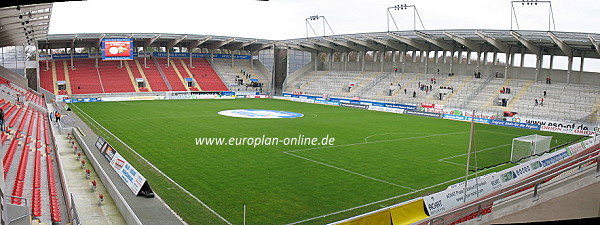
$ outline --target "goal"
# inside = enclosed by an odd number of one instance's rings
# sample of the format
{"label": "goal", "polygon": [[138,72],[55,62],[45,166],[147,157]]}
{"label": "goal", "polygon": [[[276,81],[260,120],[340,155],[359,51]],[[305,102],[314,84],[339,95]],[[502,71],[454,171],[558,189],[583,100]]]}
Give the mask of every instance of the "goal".
{"label": "goal", "polygon": [[543,136],[534,134],[531,135],[514,138],[512,142],[511,158],[510,161],[513,162],[518,162],[524,159],[527,161],[533,157],[531,156],[538,156],[543,153],[549,150],[551,142],[552,136]]}

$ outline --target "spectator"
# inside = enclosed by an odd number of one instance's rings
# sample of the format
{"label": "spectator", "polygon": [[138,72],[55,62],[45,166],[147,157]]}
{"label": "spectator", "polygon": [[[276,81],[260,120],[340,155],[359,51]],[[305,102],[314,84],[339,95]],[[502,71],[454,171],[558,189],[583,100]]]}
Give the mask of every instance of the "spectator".
{"label": "spectator", "polygon": [[538,106],[538,99],[535,99],[535,104],[534,102],[535,105],[533,106]]}
{"label": "spectator", "polygon": [[543,96],[546,97],[547,93],[546,91],[543,91]]}
{"label": "spectator", "polygon": [[544,100],[544,98],[541,98],[540,105],[541,106],[543,106]]}
{"label": "spectator", "polygon": [[413,91],[413,98],[416,98],[416,91]]}

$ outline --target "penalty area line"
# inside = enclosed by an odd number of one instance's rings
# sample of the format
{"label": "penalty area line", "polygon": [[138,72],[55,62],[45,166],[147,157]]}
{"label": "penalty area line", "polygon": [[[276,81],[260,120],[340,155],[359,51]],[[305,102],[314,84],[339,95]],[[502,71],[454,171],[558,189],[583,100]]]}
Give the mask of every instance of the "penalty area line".
{"label": "penalty area line", "polygon": [[285,153],[297,152],[300,151],[313,150],[330,148],[341,147],[350,146],[361,145],[377,143],[382,143],[395,141],[404,140],[409,140],[413,139],[426,138],[440,136],[451,135],[456,134],[467,133],[470,131],[463,131],[461,132],[455,132],[449,133],[437,134],[422,136],[418,136],[412,137],[402,138],[383,140],[368,142],[362,142],[346,144],[338,145],[326,146],[310,148],[293,150],[287,151]]}
{"label": "penalty area line", "polygon": [[286,154],[305,160],[319,164],[335,169],[339,170],[356,175],[369,179],[376,181],[403,188],[411,190],[416,190],[416,189],[408,187],[394,183],[376,178],[366,175],[362,174],[349,170],[345,169],[335,166],[325,163],[315,160],[304,157],[287,152],[282,153]]}
{"label": "penalty area line", "polygon": [[84,114],[91,120],[121,143],[128,148],[137,156],[143,160],[155,170],[170,181],[171,182],[195,200],[201,204],[212,213],[215,215],[224,222],[230,225],[232,225],[232,223],[230,222],[222,216],[201,200],[186,189],[180,185],[167,175],[155,166],[133,149],[125,143],[115,135],[107,129],[85,112],[79,108],[80,107],[74,105],[78,110]]}

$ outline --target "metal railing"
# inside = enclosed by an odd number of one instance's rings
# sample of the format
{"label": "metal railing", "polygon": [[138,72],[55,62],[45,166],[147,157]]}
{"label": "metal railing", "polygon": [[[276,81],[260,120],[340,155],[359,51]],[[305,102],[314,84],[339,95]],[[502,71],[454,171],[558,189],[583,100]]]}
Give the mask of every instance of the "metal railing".
{"label": "metal railing", "polygon": [[[596,177],[600,176],[600,143],[590,148],[591,150],[579,156],[561,163],[518,182],[480,199],[444,213],[440,215],[430,217],[415,223],[419,225],[437,225],[456,224],[474,219],[478,221],[482,220],[482,216],[492,212],[492,206],[502,200],[507,200],[511,197],[523,197],[529,195],[533,201],[539,199],[541,188],[552,188],[555,186],[549,185],[542,186],[542,184],[553,183],[558,183],[563,179],[594,170]],[[568,175],[560,179],[552,180],[563,174]]]}

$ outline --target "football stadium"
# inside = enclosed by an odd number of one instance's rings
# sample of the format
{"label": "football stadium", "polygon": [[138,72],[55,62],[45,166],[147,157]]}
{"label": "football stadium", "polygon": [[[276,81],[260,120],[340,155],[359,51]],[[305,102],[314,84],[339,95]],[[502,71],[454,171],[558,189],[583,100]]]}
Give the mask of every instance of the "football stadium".
{"label": "football stadium", "polygon": [[[1,224],[345,224],[397,225],[402,224],[496,224],[557,221],[582,223],[600,216],[600,33],[556,30],[555,15],[562,11],[551,1],[493,1],[510,9],[510,28],[425,29],[424,18],[428,9],[417,4],[392,4],[379,9],[388,28],[336,34],[332,15],[312,15],[300,17],[300,35],[290,38],[254,38],[205,17],[200,23],[212,23],[240,36],[195,33],[193,26],[180,33],[162,32],[158,25],[155,32],[105,32],[91,24],[87,28],[98,32],[50,33],[54,7],[85,2],[39,1],[25,4],[16,1],[0,8],[0,121],[4,179],[0,182]],[[277,1],[248,1],[266,7],[279,7]],[[523,29],[528,22],[543,24],[535,29]],[[508,16],[496,20],[508,24]],[[203,10],[220,11],[207,5]]]}

